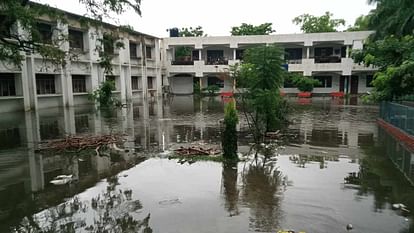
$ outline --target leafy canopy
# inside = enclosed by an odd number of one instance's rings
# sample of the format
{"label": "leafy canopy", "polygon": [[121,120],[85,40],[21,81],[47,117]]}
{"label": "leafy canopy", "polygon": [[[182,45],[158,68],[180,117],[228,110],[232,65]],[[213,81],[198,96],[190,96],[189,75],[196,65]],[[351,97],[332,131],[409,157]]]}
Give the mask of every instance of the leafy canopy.
{"label": "leafy canopy", "polygon": [[336,32],[338,27],[342,25],[343,26],[345,26],[345,20],[343,19],[333,19],[333,14],[327,11],[324,15],[320,16],[315,16],[308,14],[303,14],[294,18],[292,21],[294,24],[299,25],[302,32],[307,33],[313,33],[332,32]]}
{"label": "leafy canopy", "polygon": [[276,31],[272,29],[272,23],[264,23],[257,26],[256,26],[249,24],[243,23],[239,26],[232,27],[231,31],[231,35],[233,36],[248,35],[268,35]]}
{"label": "leafy canopy", "polygon": [[192,27],[187,28],[185,27],[180,29],[179,32],[179,37],[198,37],[207,36],[204,32],[202,26],[198,26],[194,28]]}
{"label": "leafy canopy", "polygon": [[414,5],[411,0],[371,0],[370,3],[376,3],[378,7],[369,13],[369,27],[377,32],[365,43],[363,50],[359,51],[354,51],[353,56],[356,62],[363,63],[368,66],[372,65],[379,68],[372,83],[374,87],[374,92],[372,96],[375,100],[398,100],[406,96],[414,94],[414,38],[413,34],[414,30]]}
{"label": "leafy canopy", "polygon": [[348,31],[365,31],[370,30],[370,24],[369,26],[370,20],[370,15],[360,15],[355,21],[354,26],[349,26],[347,30]]}
{"label": "leafy canopy", "polygon": [[[0,25],[0,61],[4,61],[20,67],[21,63],[24,58],[23,54],[31,54],[36,53],[56,65],[65,65],[67,59],[71,60],[77,58],[77,54],[72,51],[67,52],[62,49],[62,45],[69,40],[59,28],[57,25],[50,25],[50,34],[55,36],[51,36],[51,40],[45,39],[44,34],[41,33],[42,29],[38,22],[41,17],[49,18],[54,24],[58,21],[62,23],[67,23],[67,18],[63,11],[59,10],[48,5],[44,5],[31,2],[27,0],[8,0],[0,2],[0,19],[2,22]],[[140,5],[140,0],[78,0],[87,10],[87,14],[81,20],[82,26],[87,27],[90,25],[97,26],[103,25],[103,20],[111,18],[111,14],[119,15],[123,13],[128,9],[132,9],[139,15],[141,14]],[[23,32],[16,33],[18,24]]]}

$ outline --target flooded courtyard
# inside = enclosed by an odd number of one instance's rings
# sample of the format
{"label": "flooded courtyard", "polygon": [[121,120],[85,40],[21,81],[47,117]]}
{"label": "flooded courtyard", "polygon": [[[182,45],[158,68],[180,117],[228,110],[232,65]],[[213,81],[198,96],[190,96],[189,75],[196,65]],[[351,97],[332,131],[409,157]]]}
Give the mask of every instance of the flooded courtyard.
{"label": "flooded courtyard", "polygon": [[[106,112],[97,112],[92,106],[72,109],[48,109],[33,113],[2,114],[0,121],[0,232],[163,232],[179,233],[202,232],[276,232],[281,229],[292,229],[309,233],[333,233],[347,232],[346,225],[353,224],[352,232],[367,233],[414,232],[411,213],[391,208],[395,203],[403,203],[409,207],[414,207],[412,186],[387,158],[380,146],[388,139],[377,125],[378,107],[358,105],[355,100],[343,103],[329,98],[313,98],[311,103],[298,102],[296,98],[289,100],[292,106],[291,123],[283,133],[287,138],[278,146],[278,156],[266,161],[250,159],[234,164],[205,161],[179,163],[178,159],[169,159],[171,149],[181,145],[220,144],[220,121],[223,117],[223,103],[220,98],[195,99],[191,96],[174,96],[173,98],[155,100],[148,103],[134,103],[127,108]],[[115,133],[127,135],[124,147],[129,152],[120,157],[98,156],[94,153],[77,156],[37,153],[39,142],[64,137],[69,134],[82,135],[96,135]],[[75,182],[58,186],[49,183],[53,178],[62,174],[72,174]],[[240,152],[249,151],[251,137],[247,132],[241,132],[239,142]]]}

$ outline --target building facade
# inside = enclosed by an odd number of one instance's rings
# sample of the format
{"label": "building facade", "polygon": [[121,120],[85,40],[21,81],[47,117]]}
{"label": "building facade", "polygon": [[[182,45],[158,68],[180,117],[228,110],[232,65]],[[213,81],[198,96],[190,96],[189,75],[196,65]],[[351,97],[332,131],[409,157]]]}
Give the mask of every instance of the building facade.
{"label": "building facade", "polygon": [[[59,45],[60,49],[70,54],[76,54],[76,59],[67,58],[65,66],[57,66],[46,60],[37,54],[21,54],[25,57],[20,68],[10,64],[0,63],[0,112],[27,111],[53,107],[70,106],[89,104],[94,103],[87,96],[104,81],[110,79],[115,82],[116,89],[113,94],[124,103],[135,98],[145,98],[162,94],[161,74],[160,39],[155,37],[130,30],[128,32],[112,25],[106,24],[99,28],[90,27],[86,28],[81,26],[80,16],[66,13],[68,24],[63,24],[57,21],[53,21],[47,18],[41,18],[37,24],[42,40],[46,43],[50,43],[57,38],[67,37],[69,39],[61,41]],[[105,72],[100,63],[99,46],[103,47],[103,51],[111,55],[112,73]],[[111,46],[104,46],[102,38],[108,33],[117,33],[119,39]],[[13,33],[25,34],[23,30],[16,28]],[[118,48],[114,45],[120,41],[124,46]]]}
{"label": "building facade", "polygon": [[[106,24],[99,27],[82,27],[80,16],[65,12],[67,19],[66,24],[41,16],[37,25],[43,41],[50,44],[57,38],[67,37],[69,39],[59,42],[59,48],[69,54],[75,54],[76,59],[66,58],[66,66],[57,66],[37,54],[21,54],[24,58],[20,68],[5,62],[0,62],[0,112],[28,111],[54,107],[66,107],[93,104],[89,97],[89,93],[98,88],[102,82],[109,79],[114,81],[116,88],[114,95],[123,103],[138,100],[144,100],[151,96],[160,96],[165,92],[176,94],[194,94],[194,85],[199,85],[201,89],[213,85],[219,86],[221,92],[235,91],[233,80],[227,74],[230,66],[242,62],[244,49],[259,45],[277,43],[285,50],[286,69],[290,72],[295,72],[318,79],[321,84],[314,89],[313,93],[326,94],[339,91],[352,94],[360,94],[371,90],[371,82],[375,69],[354,63],[350,55],[352,49],[362,49],[363,42],[372,32],[368,31],[278,35],[209,37],[181,37],[159,38],[131,30],[122,30],[114,25]],[[112,73],[106,73],[100,64],[101,59],[99,47],[103,48],[103,52],[111,54]],[[103,42],[105,35],[114,33],[118,35],[112,46],[106,46]],[[296,93],[299,91],[286,81],[282,90],[286,93]],[[28,35],[17,24],[12,33]],[[123,46],[118,48],[114,45],[121,41]]]}
{"label": "building facade", "polygon": [[[194,83],[200,84],[201,89],[213,84],[220,87],[222,91],[233,91],[233,81],[220,74],[229,70],[229,66],[241,62],[244,50],[253,46],[276,43],[281,46],[285,51],[286,66],[289,72],[296,72],[320,80],[321,85],[314,88],[314,93],[325,94],[339,91],[352,94],[358,94],[365,93],[372,88],[371,83],[375,69],[354,63],[350,55],[352,49],[362,49],[364,40],[373,32],[367,31],[360,32],[345,32],[277,35],[206,37],[177,37],[163,38],[162,43],[163,60],[169,80],[170,91],[175,94],[192,94]],[[297,89],[290,84],[286,82],[282,91],[288,93],[298,93]],[[187,51],[188,56],[181,56],[184,47]]]}

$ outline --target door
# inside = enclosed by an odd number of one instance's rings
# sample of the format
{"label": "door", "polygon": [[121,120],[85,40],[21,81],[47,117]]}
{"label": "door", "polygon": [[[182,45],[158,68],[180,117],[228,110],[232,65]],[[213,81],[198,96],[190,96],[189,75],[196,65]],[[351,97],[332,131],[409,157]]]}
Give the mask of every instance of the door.
{"label": "door", "polygon": [[346,77],[345,76],[341,76],[340,78],[339,89],[340,92],[345,92],[345,81]]}
{"label": "door", "polygon": [[358,94],[358,76],[351,76],[351,88],[350,93],[353,94]]}

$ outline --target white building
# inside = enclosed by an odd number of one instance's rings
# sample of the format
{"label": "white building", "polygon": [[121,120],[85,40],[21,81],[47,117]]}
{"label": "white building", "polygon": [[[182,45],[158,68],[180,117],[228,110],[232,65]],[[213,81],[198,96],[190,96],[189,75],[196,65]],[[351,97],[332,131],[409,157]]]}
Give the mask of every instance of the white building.
{"label": "white building", "polygon": [[[222,91],[233,91],[233,81],[223,73],[229,71],[229,66],[241,62],[244,49],[258,45],[276,43],[285,49],[288,72],[301,72],[306,76],[313,76],[321,81],[321,86],[314,89],[313,93],[326,94],[340,91],[353,94],[366,93],[371,87],[370,82],[375,69],[355,64],[349,54],[352,49],[362,49],[363,41],[373,32],[347,32],[277,35],[210,37],[181,37],[159,38],[130,30],[122,30],[115,26],[106,24],[99,28],[90,27],[86,28],[81,25],[80,16],[65,12],[68,24],[66,24],[43,17],[39,19],[38,27],[45,44],[63,36],[70,38],[59,45],[62,50],[77,54],[78,59],[67,59],[67,65],[58,68],[37,54],[21,54],[24,58],[21,68],[0,61],[0,112],[27,111],[53,107],[86,105],[94,103],[88,99],[88,93],[99,87],[100,83],[108,79],[114,80],[116,85],[115,96],[124,103],[137,99],[142,100],[150,96],[161,96],[164,89],[174,94],[193,94],[194,83],[199,83],[203,89],[210,85],[218,85]],[[99,63],[100,57],[96,46],[102,46],[104,51],[112,55],[112,75],[105,74]],[[125,48],[118,48],[114,46],[107,48],[100,42],[106,33],[117,33]],[[190,56],[176,57],[176,51],[183,47],[188,49]],[[286,82],[283,92],[294,93],[299,91]],[[28,34],[17,26],[13,33]]]}
{"label": "white building", "polygon": [[[259,45],[276,43],[285,49],[288,71],[301,73],[306,76],[311,76],[321,81],[321,86],[315,88],[313,92],[323,94],[340,91],[352,94],[366,93],[372,87],[370,83],[375,69],[354,63],[350,55],[351,49],[362,49],[363,41],[373,32],[367,31],[360,32],[345,32],[277,35],[247,36],[203,37],[171,37],[162,39],[162,49],[164,56],[163,62],[166,68],[171,92],[177,94],[193,94],[193,81],[199,82],[202,88],[215,84],[221,87],[221,91],[230,91],[233,87],[232,80],[221,78],[220,73],[228,71],[229,66],[240,62],[245,49]],[[191,52],[191,56],[185,57],[177,57],[175,52],[183,47],[188,48]],[[299,91],[285,82],[284,93],[295,93]]]}
{"label": "white building", "polygon": [[[62,50],[76,52],[78,59],[67,59],[67,65],[58,67],[45,60],[38,54],[22,54],[24,58],[21,68],[16,67],[11,64],[0,63],[0,112],[23,111],[35,110],[43,108],[80,105],[94,103],[88,99],[88,94],[98,87],[103,80],[110,79],[115,81],[116,88],[115,95],[124,103],[135,98],[143,98],[162,94],[161,62],[160,53],[160,38],[133,31],[126,32],[112,25],[107,24],[100,28],[91,27],[87,28],[82,27],[79,21],[80,16],[65,13],[69,24],[64,24],[45,18],[39,19],[38,28],[45,43],[49,43],[63,34],[69,38],[59,45]],[[106,75],[99,63],[99,54],[96,46],[104,46],[103,50],[113,56],[112,63],[112,75]],[[101,44],[101,40],[106,32],[116,32],[125,47],[117,49],[115,45],[106,47]],[[20,28],[13,33],[25,33]]]}

